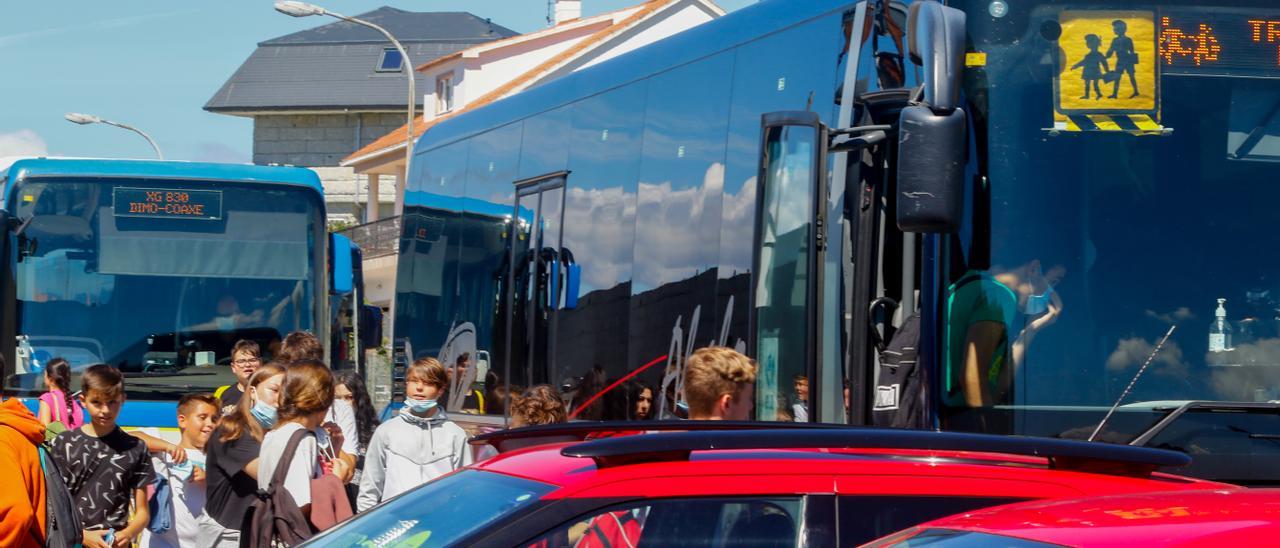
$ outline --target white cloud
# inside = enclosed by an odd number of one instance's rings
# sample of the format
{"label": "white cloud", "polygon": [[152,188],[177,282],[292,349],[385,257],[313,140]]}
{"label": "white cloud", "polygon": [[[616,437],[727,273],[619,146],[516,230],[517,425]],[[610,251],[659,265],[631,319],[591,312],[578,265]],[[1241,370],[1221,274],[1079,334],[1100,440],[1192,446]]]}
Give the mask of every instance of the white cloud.
{"label": "white cloud", "polygon": [[48,146],[42,137],[30,129],[22,129],[8,133],[0,133],[0,169],[6,168],[14,161],[23,157],[42,156],[48,155]]}

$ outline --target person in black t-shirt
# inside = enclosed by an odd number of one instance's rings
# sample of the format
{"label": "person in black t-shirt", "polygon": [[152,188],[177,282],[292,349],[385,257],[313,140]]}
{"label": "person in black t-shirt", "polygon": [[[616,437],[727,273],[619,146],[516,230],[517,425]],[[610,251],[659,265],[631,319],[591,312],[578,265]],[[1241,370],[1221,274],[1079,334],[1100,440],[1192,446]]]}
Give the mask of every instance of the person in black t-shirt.
{"label": "person in black t-shirt", "polygon": [[[125,399],[122,373],[105,363],[89,367],[82,375],[83,399],[91,421],[80,428],[64,432],[54,439],[52,457],[58,465],[66,484],[76,502],[84,529],[84,546],[88,548],[122,547],[131,545],[148,522],[146,487],[151,481],[154,472],[145,442],[126,433],[117,426],[116,420]],[[128,512],[131,500],[136,508],[131,520]]]}
{"label": "person in black t-shirt", "polygon": [[232,358],[231,367],[238,383],[221,387],[216,390],[215,394],[221,401],[223,415],[229,415],[234,412],[248,385],[250,379],[257,370],[261,364],[261,348],[256,342],[248,340],[239,340],[234,346],[231,353]]}
{"label": "person in black t-shirt", "polygon": [[253,503],[256,499],[258,458],[264,433],[274,425],[285,368],[273,362],[260,367],[248,381],[246,395],[230,415],[225,416],[206,444],[206,502],[204,512],[197,520],[199,530],[198,547],[239,547],[241,533],[249,531]]}

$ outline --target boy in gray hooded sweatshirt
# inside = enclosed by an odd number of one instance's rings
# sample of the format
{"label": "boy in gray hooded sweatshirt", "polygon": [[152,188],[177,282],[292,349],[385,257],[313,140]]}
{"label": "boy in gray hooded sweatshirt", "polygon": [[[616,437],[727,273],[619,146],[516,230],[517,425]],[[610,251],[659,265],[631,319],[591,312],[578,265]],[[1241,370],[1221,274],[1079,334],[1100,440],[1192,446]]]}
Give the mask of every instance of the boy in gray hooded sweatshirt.
{"label": "boy in gray hooded sweatshirt", "polygon": [[357,510],[363,512],[383,501],[454,470],[470,464],[472,460],[465,431],[447,418],[445,410],[436,402],[443,394],[448,383],[447,375],[442,365],[434,358],[423,358],[416,361],[407,369],[405,380],[406,394],[405,405],[400,414],[378,427],[368,445],[365,464],[357,498]]}

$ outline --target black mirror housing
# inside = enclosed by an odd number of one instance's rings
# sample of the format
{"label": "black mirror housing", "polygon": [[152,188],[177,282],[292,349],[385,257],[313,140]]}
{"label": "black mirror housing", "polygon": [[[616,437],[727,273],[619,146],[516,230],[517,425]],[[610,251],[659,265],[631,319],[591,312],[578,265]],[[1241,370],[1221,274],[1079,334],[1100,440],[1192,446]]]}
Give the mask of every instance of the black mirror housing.
{"label": "black mirror housing", "polygon": [[897,222],[900,229],[906,232],[925,233],[949,233],[957,230],[963,221],[965,151],[967,147],[965,112],[958,108],[946,114],[938,114],[926,106],[909,106],[902,110],[900,116],[897,168]]}
{"label": "black mirror housing", "polygon": [[964,12],[941,4],[933,0],[915,2],[910,8],[908,19],[908,50],[910,59],[924,68],[923,80],[924,84],[923,100],[936,111],[947,111],[959,107],[959,97],[964,66],[966,17]]}

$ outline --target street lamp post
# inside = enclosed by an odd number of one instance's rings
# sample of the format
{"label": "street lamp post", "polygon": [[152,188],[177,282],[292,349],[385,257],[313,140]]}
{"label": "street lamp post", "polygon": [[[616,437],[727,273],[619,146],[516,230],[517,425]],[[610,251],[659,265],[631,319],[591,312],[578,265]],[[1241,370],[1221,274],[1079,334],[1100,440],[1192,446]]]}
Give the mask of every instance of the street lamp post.
{"label": "street lamp post", "polygon": [[281,0],[274,3],[274,9],[281,13],[295,17],[303,17],[315,15],[326,15],[374,29],[384,35],[397,49],[401,56],[405,73],[408,77],[408,102],[406,127],[407,135],[405,146],[405,181],[401,181],[401,185],[407,187],[407,179],[410,172],[413,144],[413,124],[416,108],[416,99],[414,70],[406,49],[394,36],[385,29],[373,23],[336,13],[315,5],[304,2],[291,0]]}
{"label": "street lamp post", "polygon": [[162,153],[156,142],[146,133],[136,128],[123,123],[107,120],[94,115],[71,112],[64,115],[64,118],[70,122],[82,125],[87,125],[97,123],[109,125],[132,131],[140,135],[150,144],[159,160],[163,160],[164,158]]}

